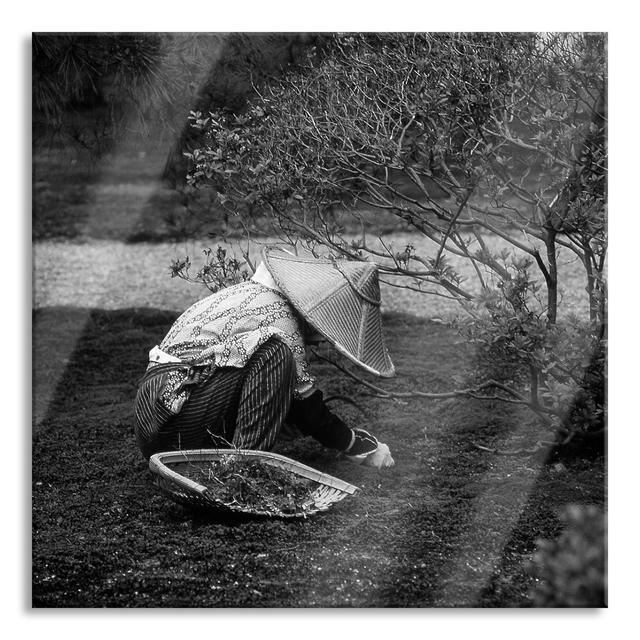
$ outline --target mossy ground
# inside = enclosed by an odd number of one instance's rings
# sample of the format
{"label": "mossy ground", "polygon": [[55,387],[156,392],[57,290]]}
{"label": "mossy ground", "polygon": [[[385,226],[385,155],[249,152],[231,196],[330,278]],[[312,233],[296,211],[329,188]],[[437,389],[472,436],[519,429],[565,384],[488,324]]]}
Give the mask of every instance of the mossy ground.
{"label": "mossy ground", "polygon": [[[33,313],[40,336],[34,354],[34,366],[45,365],[61,333],[82,322],[83,330],[42,421],[33,427],[32,508],[33,605],[37,607],[419,607],[442,606],[527,607],[536,582],[527,569],[537,538],[554,538],[561,531],[560,510],[568,503],[604,505],[605,467],[602,452],[578,451],[564,459],[545,449],[536,455],[501,455],[477,449],[477,444],[504,451],[532,446],[542,435],[523,413],[501,405],[461,399],[442,404],[424,400],[392,401],[367,396],[361,388],[320,361],[312,365],[327,395],[347,395],[367,409],[369,420],[350,404],[336,400],[334,409],[354,424],[366,425],[392,449],[397,465],[384,473],[354,466],[306,438],[281,442],[275,450],[361,487],[362,493],[306,520],[224,519],[195,513],[171,503],[154,485],[147,464],[134,445],[132,402],[148,348],[161,339],[177,314],[152,308],[109,311],[51,308]],[[468,364],[469,350],[450,327],[394,313],[384,319],[391,349],[400,375],[384,384],[389,389],[425,388],[442,391],[452,385],[452,376]]]}
{"label": "mossy ground", "polygon": [[[560,512],[566,504],[604,505],[606,484],[605,454],[598,448],[503,455],[496,453],[530,448],[545,437],[527,413],[502,404],[460,399],[445,401],[378,399],[322,361],[312,363],[318,382],[328,396],[334,396],[333,408],[352,424],[367,427],[390,446],[397,465],[383,473],[354,466],[307,438],[282,441],[275,450],[361,487],[362,492],[307,520],[227,519],[195,513],[173,504],[155,487],[146,462],[135,446],[132,402],[150,348],[162,338],[178,314],[176,296],[149,283],[168,278],[165,267],[153,274],[142,262],[120,265],[117,247],[131,242],[142,258],[154,243],[186,237],[198,226],[179,194],[159,185],[165,155],[131,147],[90,166],[73,152],[34,153],[33,200],[33,242],[60,243],[60,261],[36,276],[42,302],[33,311],[32,558],[32,603],[41,607],[528,607],[536,582],[528,568],[538,538],[555,538],[561,530]],[[385,316],[385,333],[399,376],[382,383],[388,390],[446,391],[471,367],[473,353],[452,327],[396,311]],[[95,258],[78,264],[76,252],[91,250],[93,240],[113,243],[108,265]],[[81,276],[72,280],[73,296],[63,299],[53,283],[60,271]],[[227,231],[224,221],[212,216],[207,232]],[[366,408],[366,416],[338,396],[346,396]],[[134,291],[135,308],[124,294]],[[96,297],[96,280],[104,293]]]}

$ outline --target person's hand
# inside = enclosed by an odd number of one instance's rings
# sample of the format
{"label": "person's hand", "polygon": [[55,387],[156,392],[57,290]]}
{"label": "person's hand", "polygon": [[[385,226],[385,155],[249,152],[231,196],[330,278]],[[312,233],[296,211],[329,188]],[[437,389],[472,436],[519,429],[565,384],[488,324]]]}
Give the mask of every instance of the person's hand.
{"label": "person's hand", "polygon": [[344,454],[348,460],[356,464],[360,464],[377,468],[386,468],[394,465],[394,461],[387,445],[378,441],[373,435],[363,429],[353,429],[353,437],[349,447],[345,450]]}
{"label": "person's hand", "polygon": [[396,463],[391,455],[389,447],[383,443],[379,443],[378,448],[372,453],[365,458],[362,464],[377,468],[387,468],[392,466]]}

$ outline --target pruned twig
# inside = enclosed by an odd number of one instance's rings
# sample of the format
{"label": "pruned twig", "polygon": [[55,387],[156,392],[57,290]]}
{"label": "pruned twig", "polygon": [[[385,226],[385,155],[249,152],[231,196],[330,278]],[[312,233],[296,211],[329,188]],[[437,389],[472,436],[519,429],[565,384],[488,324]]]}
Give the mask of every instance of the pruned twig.
{"label": "pruned twig", "polygon": [[[495,400],[525,406],[538,413],[534,405],[522,395],[504,384],[494,380],[488,380],[474,388],[459,389],[448,392],[441,392],[437,393],[420,391],[396,392],[384,389],[365,380],[334,361],[321,355],[314,350],[313,352],[319,359],[331,364],[357,382],[375,392],[375,397],[388,398],[422,398],[438,400],[444,400],[459,397],[467,397],[479,400]],[[480,395],[484,390],[492,388],[506,392],[510,397],[505,397],[497,395]],[[547,421],[546,416],[541,416]]]}
{"label": "pruned twig", "polygon": [[487,447],[474,442],[472,442],[472,445],[479,450],[498,455],[506,456],[529,455],[533,455],[556,445],[557,443],[549,441],[538,441],[534,447],[530,448],[523,448],[512,450],[502,450],[500,449]]}

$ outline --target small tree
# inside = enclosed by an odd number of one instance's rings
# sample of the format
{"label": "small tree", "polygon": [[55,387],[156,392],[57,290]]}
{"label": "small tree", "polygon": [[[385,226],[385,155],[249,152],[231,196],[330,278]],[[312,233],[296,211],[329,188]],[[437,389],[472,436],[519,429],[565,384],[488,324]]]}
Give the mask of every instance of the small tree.
{"label": "small tree", "polygon": [[[361,34],[330,37],[322,51],[309,56],[308,64],[274,83],[256,88],[256,100],[244,115],[224,113],[193,114],[193,124],[203,132],[206,141],[188,157],[193,161],[190,184],[216,188],[222,203],[230,207],[251,231],[256,222],[246,211],[266,212],[278,235],[292,243],[303,241],[314,251],[327,251],[347,258],[377,260],[384,280],[391,284],[456,299],[469,314],[468,333],[478,343],[486,377],[481,388],[493,387],[498,397],[527,405],[549,424],[561,424],[581,384],[587,358],[605,337],[606,180],[605,91],[606,54],[603,36],[576,34]],[[590,316],[582,331],[575,332],[575,323],[558,325],[559,294],[558,249],[571,252],[583,263]],[[398,229],[407,229],[431,241],[428,253],[418,252],[411,243],[399,249],[387,245],[373,230],[372,216],[392,216]],[[454,256],[473,266],[475,286],[464,281],[450,263]],[[563,435],[570,436],[575,430],[565,427]]]}

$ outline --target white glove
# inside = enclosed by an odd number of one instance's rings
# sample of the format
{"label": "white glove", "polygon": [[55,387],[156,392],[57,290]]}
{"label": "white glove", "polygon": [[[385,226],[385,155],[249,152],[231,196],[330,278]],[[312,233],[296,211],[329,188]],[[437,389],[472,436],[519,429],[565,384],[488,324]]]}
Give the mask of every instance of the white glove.
{"label": "white glove", "polygon": [[347,459],[356,464],[362,464],[366,466],[371,466],[379,469],[394,466],[394,461],[387,445],[378,441],[373,435],[362,429],[353,429],[353,436],[350,445],[344,453]]}
{"label": "white glove", "polygon": [[394,466],[395,462],[391,455],[389,447],[383,443],[379,443],[378,448],[372,453],[367,456],[362,463],[362,464],[380,469]]}

